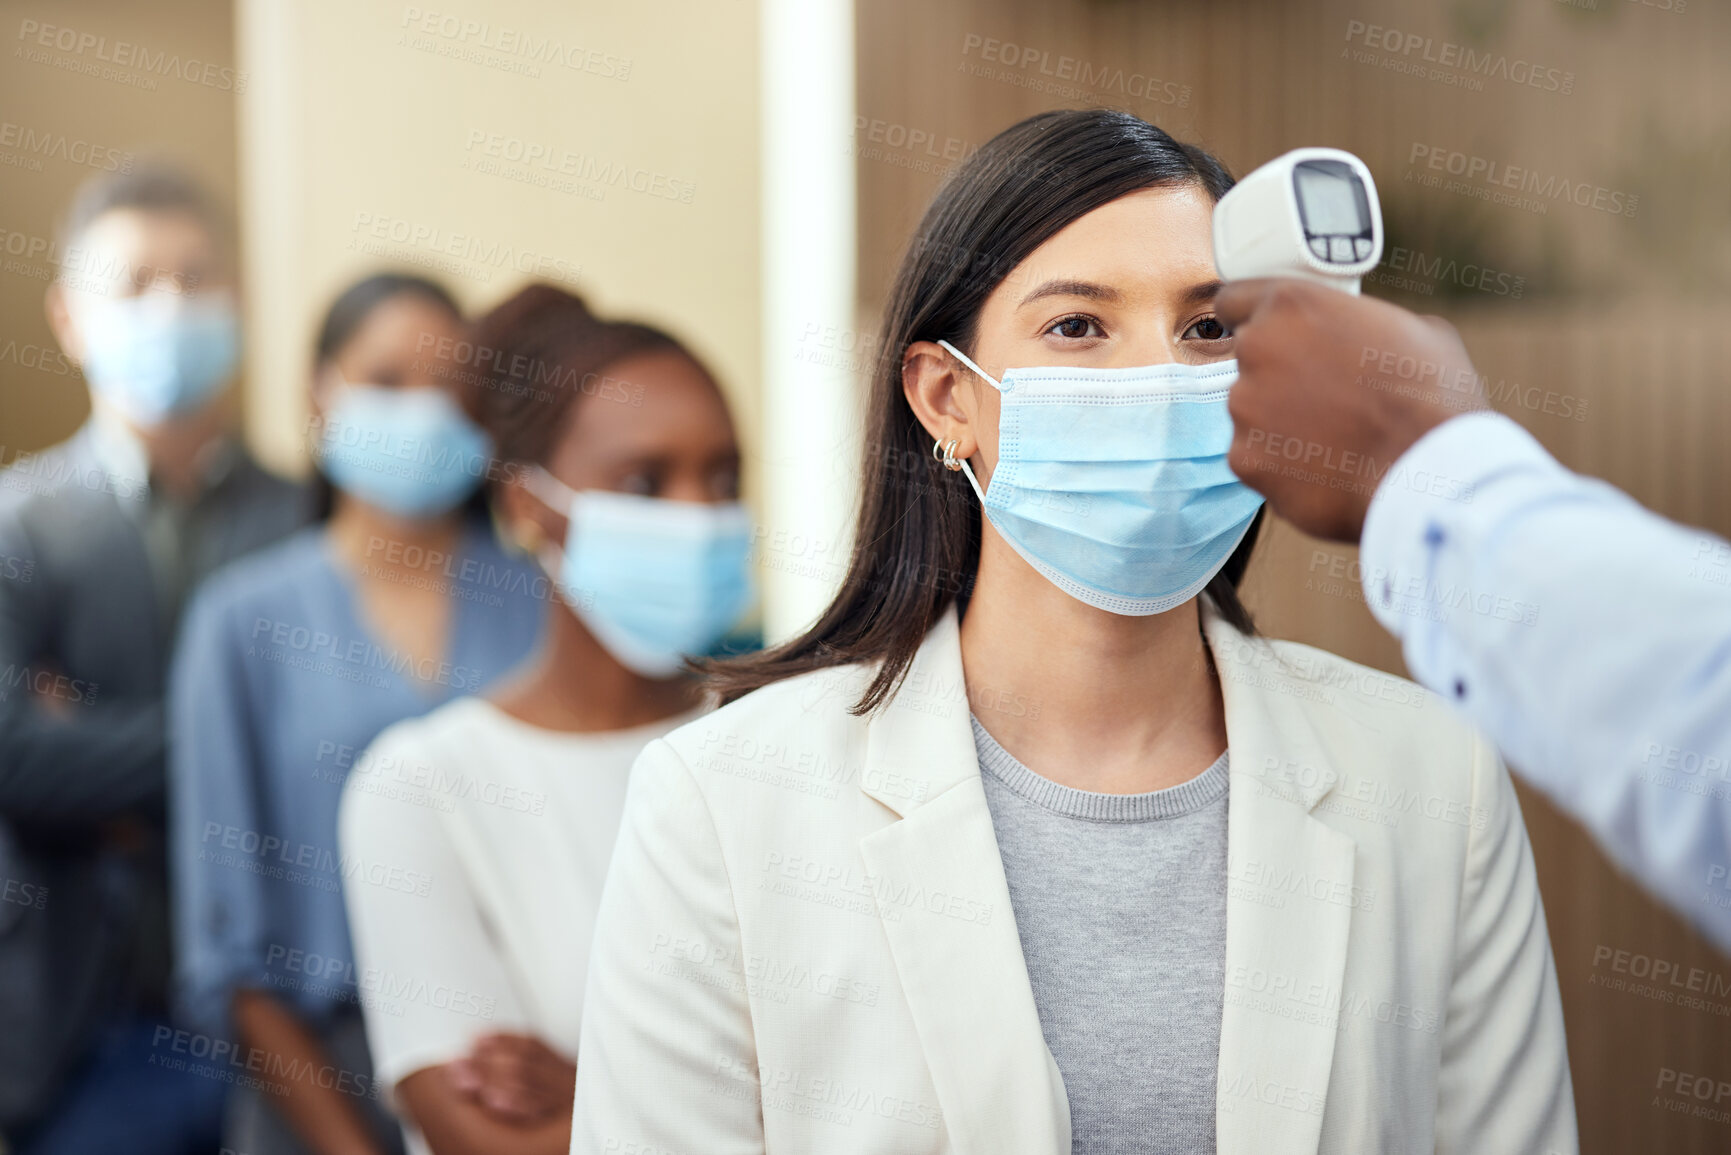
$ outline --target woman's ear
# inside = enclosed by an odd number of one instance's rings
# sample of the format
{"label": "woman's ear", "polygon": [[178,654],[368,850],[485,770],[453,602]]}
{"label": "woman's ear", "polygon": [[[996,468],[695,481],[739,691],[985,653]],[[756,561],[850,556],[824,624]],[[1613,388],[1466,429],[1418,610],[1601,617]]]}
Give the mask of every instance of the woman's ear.
{"label": "woman's ear", "polygon": [[309,413],[315,418],[322,419],[335,399],[342,375],[333,362],[325,362],[315,366],[308,380],[308,397]]}
{"label": "woman's ear", "polygon": [[565,518],[551,510],[528,490],[522,481],[522,471],[512,470],[509,480],[497,488],[495,500],[502,525],[509,541],[531,556],[535,556],[549,543],[561,546],[566,528]]}
{"label": "woman's ear", "polygon": [[935,342],[919,341],[909,345],[902,359],[902,386],[910,406],[929,436],[940,442],[957,442],[952,454],[959,459],[971,458],[980,446],[975,418],[978,411],[976,379],[956,358]]}
{"label": "woman's ear", "polygon": [[81,335],[72,318],[67,289],[58,281],[49,283],[45,296],[45,311],[51,329],[63,352],[74,361],[83,362],[85,351]]}

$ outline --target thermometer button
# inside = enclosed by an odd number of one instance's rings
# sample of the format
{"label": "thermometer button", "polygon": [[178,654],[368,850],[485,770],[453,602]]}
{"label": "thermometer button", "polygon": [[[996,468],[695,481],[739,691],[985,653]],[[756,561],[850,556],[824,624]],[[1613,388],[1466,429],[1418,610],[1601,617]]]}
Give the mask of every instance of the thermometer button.
{"label": "thermometer button", "polygon": [[1329,246],[1326,238],[1317,237],[1310,239],[1308,243],[1311,250],[1319,259],[1329,260]]}
{"label": "thermometer button", "polygon": [[1354,262],[1352,240],[1346,237],[1331,237],[1329,260],[1338,263],[1350,263]]}
{"label": "thermometer button", "polygon": [[1372,241],[1368,239],[1359,238],[1354,240],[1354,245],[1357,259],[1362,260],[1366,258],[1370,255],[1372,248]]}

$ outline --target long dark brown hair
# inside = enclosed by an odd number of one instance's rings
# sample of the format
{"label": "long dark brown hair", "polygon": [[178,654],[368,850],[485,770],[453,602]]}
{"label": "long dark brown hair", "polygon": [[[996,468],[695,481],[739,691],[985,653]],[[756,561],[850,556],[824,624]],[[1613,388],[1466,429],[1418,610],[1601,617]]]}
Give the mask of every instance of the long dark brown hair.
{"label": "long dark brown hair", "polygon": [[[929,439],[902,391],[902,355],[912,342],[945,339],[971,353],[979,313],[994,288],[1041,244],[1084,215],[1122,196],[1148,188],[1198,184],[1217,202],[1234,180],[1216,158],[1129,114],[1106,110],[1050,111],[1025,120],[1000,133],[962,164],[932,202],[902,261],[885,314],[870,391],[865,464],[855,542],[848,572],[832,604],[805,634],[759,654],[703,665],[723,702],[790,676],[840,665],[877,662],[876,675],[852,710],[857,716],[876,710],[892,698],[927,633],[952,604],[970,594],[979,558],[981,511],[970,486],[958,485],[931,455]],[[1253,623],[1236,593],[1261,523],[1260,512],[1244,539],[1206,589],[1222,616],[1242,631],[1253,632]]]}

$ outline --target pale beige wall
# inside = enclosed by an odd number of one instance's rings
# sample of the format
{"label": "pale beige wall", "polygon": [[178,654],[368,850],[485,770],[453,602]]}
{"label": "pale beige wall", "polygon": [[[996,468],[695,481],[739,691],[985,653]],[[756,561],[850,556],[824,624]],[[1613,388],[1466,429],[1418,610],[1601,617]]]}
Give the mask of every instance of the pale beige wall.
{"label": "pale beige wall", "polygon": [[0,461],[56,442],[73,431],[89,410],[81,376],[57,354],[43,309],[44,290],[58,270],[57,227],[76,187],[89,177],[153,155],[172,158],[188,166],[223,202],[233,205],[235,188],[235,129],[237,76],[235,70],[231,0],[60,0],[0,0]]}
{"label": "pale beige wall", "polygon": [[[582,293],[596,309],[653,320],[688,340],[724,382],[750,457],[756,419],[759,358],[757,16],[755,0],[653,0],[623,4],[548,0],[358,5],[337,0],[239,0],[238,55],[253,78],[241,106],[242,195],[249,247],[251,439],[268,462],[286,470],[304,466],[304,384],[313,332],[326,303],[349,281],[382,267],[424,269],[445,282],[471,307],[489,306],[541,271],[543,277]],[[509,154],[542,150],[531,165],[488,154],[491,147]],[[596,174],[625,171],[618,184]]]}

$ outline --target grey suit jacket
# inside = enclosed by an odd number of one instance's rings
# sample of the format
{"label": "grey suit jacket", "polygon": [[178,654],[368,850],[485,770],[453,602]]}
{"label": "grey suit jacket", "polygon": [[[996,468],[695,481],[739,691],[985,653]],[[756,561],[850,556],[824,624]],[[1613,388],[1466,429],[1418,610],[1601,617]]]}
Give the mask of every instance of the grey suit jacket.
{"label": "grey suit jacket", "polygon": [[[163,861],[165,682],[180,597],[163,590],[146,544],[141,489],[103,469],[92,425],[75,436],[0,473],[0,1130],[15,1127],[44,1111],[104,1019],[131,1004],[158,1005],[166,978],[166,877]],[[210,571],[305,524],[311,509],[304,488],[269,475],[237,447],[225,471],[191,509],[181,562],[188,588]]]}

